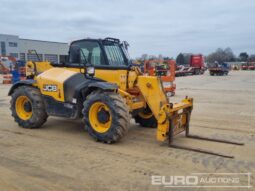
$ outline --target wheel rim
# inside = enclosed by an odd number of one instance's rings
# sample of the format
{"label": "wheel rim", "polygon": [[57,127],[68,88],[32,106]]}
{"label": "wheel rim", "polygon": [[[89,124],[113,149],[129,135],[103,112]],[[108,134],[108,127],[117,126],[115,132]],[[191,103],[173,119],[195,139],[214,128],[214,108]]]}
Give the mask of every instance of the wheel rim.
{"label": "wheel rim", "polygon": [[32,106],[31,102],[27,96],[19,96],[16,100],[15,108],[16,106],[16,112],[19,118],[23,120],[27,120],[31,118],[32,116]]}
{"label": "wheel rim", "polygon": [[153,115],[153,113],[151,112],[141,112],[137,114],[142,118],[147,119],[148,119],[152,117]]}
{"label": "wheel rim", "polygon": [[105,104],[101,102],[96,102],[92,104],[89,111],[89,120],[91,125],[94,130],[100,133],[103,133],[109,130],[111,126],[112,120],[112,116],[111,116],[109,107]]}

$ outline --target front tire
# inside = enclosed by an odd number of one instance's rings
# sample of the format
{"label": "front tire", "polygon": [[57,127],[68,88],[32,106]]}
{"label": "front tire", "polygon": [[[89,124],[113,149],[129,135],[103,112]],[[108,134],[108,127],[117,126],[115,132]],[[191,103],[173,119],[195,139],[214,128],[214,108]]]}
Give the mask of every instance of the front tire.
{"label": "front tire", "polygon": [[24,128],[29,128],[29,129],[42,127],[41,126],[46,122],[48,116],[46,112],[45,107],[43,100],[43,99],[39,90],[33,87],[27,86],[21,86],[14,90],[14,92],[11,96],[11,112],[14,119],[18,124],[20,126]]}
{"label": "front tire", "polygon": [[113,92],[94,91],[88,96],[84,102],[83,119],[85,123],[85,127],[88,132],[95,140],[106,143],[113,143],[119,141],[127,132],[129,127],[130,121],[129,114],[129,110],[123,98],[118,94]]}

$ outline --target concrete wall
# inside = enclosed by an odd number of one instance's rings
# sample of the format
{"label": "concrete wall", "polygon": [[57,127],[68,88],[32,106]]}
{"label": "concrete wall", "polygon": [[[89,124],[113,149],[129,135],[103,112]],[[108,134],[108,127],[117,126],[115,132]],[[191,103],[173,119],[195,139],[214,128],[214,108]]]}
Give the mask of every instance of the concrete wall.
{"label": "concrete wall", "polygon": [[[31,60],[32,57],[35,58],[35,55],[28,55],[29,50],[36,50],[40,57],[44,60],[48,58],[50,58],[54,59],[54,62],[59,62],[60,60],[60,56],[63,55],[67,55],[68,53],[69,47],[68,43],[55,42],[47,41],[36,40],[26,39],[21,39],[16,35],[12,35],[0,34],[0,55],[2,55],[1,43],[2,41],[5,45],[6,52],[6,56],[11,56],[14,54],[13,53],[17,55],[16,58],[21,59],[23,59],[25,55],[25,60],[28,60],[28,56]],[[18,45],[16,47],[12,47],[13,43],[17,43],[14,45]]]}
{"label": "concrete wall", "polygon": [[[0,34],[0,55],[2,55],[2,50],[3,52],[1,45],[2,42],[4,42],[6,51],[6,56],[8,56],[12,53],[20,55],[19,54],[19,37],[15,35],[12,35]],[[16,43],[17,45],[17,47],[13,47],[8,43]]]}
{"label": "concrete wall", "polygon": [[19,42],[20,48],[19,46],[20,53],[28,53],[29,50],[36,50],[38,54],[42,54],[44,59],[45,54],[65,55],[69,54],[68,53],[69,47],[67,43],[51,42],[47,41],[43,41],[26,39],[20,39]]}

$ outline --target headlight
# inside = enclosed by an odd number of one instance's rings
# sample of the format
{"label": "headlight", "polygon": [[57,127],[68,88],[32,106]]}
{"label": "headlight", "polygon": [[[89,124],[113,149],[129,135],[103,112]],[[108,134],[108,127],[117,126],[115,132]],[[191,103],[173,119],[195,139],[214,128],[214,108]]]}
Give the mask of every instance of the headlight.
{"label": "headlight", "polygon": [[90,76],[94,76],[95,72],[95,68],[92,66],[88,66],[86,69],[86,73]]}
{"label": "headlight", "polygon": [[172,82],[163,82],[163,88],[170,88],[174,85],[173,84]]}

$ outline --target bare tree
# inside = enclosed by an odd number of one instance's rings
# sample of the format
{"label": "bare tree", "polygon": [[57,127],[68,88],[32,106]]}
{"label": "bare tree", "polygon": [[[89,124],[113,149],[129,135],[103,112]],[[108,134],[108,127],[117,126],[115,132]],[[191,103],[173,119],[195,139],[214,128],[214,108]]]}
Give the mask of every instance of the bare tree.
{"label": "bare tree", "polygon": [[177,56],[176,61],[176,63],[179,65],[184,65],[185,63],[184,55],[181,53]]}
{"label": "bare tree", "polygon": [[163,60],[163,55],[161,54],[159,54],[158,57],[159,60]]}
{"label": "bare tree", "polygon": [[207,62],[212,63],[216,61],[221,63],[224,62],[235,61],[235,56],[231,48],[227,48],[223,50],[224,49],[218,48],[216,51],[210,54],[206,57],[207,61]]}
{"label": "bare tree", "polygon": [[142,54],[141,58],[139,59],[143,60],[147,60],[149,56],[147,55],[149,54]]}
{"label": "bare tree", "polygon": [[244,62],[248,61],[249,55],[248,56],[247,52],[241,52],[239,55],[239,57],[240,61]]}
{"label": "bare tree", "polygon": [[255,54],[251,54],[249,57],[248,61],[253,62],[255,62]]}
{"label": "bare tree", "polygon": [[149,57],[149,60],[153,60],[158,58],[154,55],[149,55],[148,59]]}

